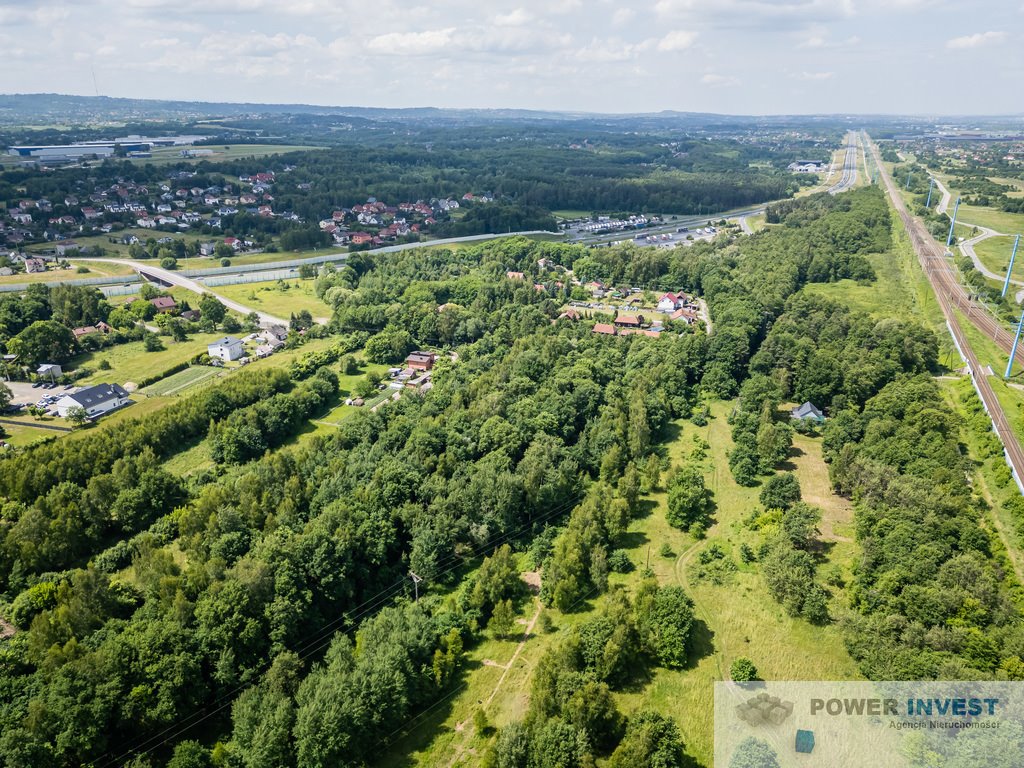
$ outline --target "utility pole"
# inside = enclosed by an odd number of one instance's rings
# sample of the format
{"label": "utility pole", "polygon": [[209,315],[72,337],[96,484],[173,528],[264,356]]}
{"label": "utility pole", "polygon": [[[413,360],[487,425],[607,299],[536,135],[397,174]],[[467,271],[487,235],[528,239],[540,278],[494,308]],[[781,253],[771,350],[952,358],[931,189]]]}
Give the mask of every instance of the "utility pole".
{"label": "utility pole", "polygon": [[1002,298],[1006,295],[1010,282],[1011,275],[1020,240],[1020,234],[1018,234],[1015,239],[1015,240],[1010,260],[1001,294]]}
{"label": "utility pole", "polygon": [[1024,327],[1024,312],[1023,310],[1020,321],[1017,325],[1017,328],[1007,367],[1004,375],[1004,379],[1009,379],[1012,373],[1012,369],[1014,362],[1022,330]]}
{"label": "utility pole", "polygon": [[926,208],[930,209],[930,205],[932,197],[935,181],[934,177],[930,177],[930,182],[927,200],[926,203]]}
{"label": "utility pole", "polygon": [[958,197],[955,204],[954,211],[951,221],[949,232],[946,245],[948,247],[952,244],[954,237],[954,230],[959,206],[962,198]]}
{"label": "utility pole", "polygon": [[415,595],[415,601],[418,602],[418,583],[423,579],[410,570],[409,575],[414,583]]}

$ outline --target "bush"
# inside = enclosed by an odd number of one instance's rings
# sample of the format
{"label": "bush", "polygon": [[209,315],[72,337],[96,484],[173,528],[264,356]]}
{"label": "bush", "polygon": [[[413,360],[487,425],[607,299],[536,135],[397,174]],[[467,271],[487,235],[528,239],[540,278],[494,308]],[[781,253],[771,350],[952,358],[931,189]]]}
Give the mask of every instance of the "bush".
{"label": "bush", "polygon": [[608,566],[613,572],[625,574],[631,572],[635,566],[624,549],[616,549],[608,556]]}
{"label": "bush", "polygon": [[659,550],[659,554],[663,557],[668,558],[674,557],[675,554],[671,546],[668,542],[663,542]]}
{"label": "bush", "polygon": [[750,682],[758,679],[758,673],[756,668],[752,661],[745,657],[739,657],[733,661],[730,667],[730,676],[734,682]]}
{"label": "bush", "polygon": [[766,509],[779,509],[786,510],[801,499],[801,494],[799,482],[793,473],[781,473],[773,476],[766,481],[759,496],[759,500]]}

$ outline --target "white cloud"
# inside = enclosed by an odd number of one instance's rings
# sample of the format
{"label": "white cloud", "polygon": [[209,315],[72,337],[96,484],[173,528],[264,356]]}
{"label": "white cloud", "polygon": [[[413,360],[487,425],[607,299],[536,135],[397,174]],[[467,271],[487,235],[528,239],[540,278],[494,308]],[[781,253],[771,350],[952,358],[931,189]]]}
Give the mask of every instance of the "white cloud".
{"label": "white cloud", "polygon": [[635,16],[635,11],[632,9],[627,7],[623,7],[616,10],[612,17],[612,23],[617,26],[624,24],[632,20]]}
{"label": "white cloud", "polygon": [[600,39],[595,38],[590,43],[574,52],[573,57],[581,61],[590,62],[616,62],[625,61],[633,58],[643,49],[639,46],[627,43],[618,38]]}
{"label": "white cloud", "polygon": [[1006,37],[1006,33],[1001,31],[988,31],[986,32],[963,36],[947,40],[946,47],[950,49],[969,49],[1002,42]]}
{"label": "white cloud", "polygon": [[741,84],[739,79],[733,76],[729,76],[713,73],[707,73],[701,78],[701,82],[706,85],[717,87],[735,87]]}
{"label": "white cloud", "polygon": [[394,55],[423,55],[441,51],[449,47],[456,31],[454,27],[416,32],[392,32],[376,36],[367,42],[366,47],[373,52]]}
{"label": "white cloud", "polygon": [[678,16],[683,15],[704,17],[727,16],[753,24],[768,19],[791,19],[812,20],[847,18],[856,14],[854,0],[658,0],[654,7],[656,14],[664,16]]}
{"label": "white cloud", "polygon": [[521,26],[529,23],[534,20],[534,16],[524,8],[520,7],[507,14],[495,16],[494,23],[499,26]]}
{"label": "white cloud", "polygon": [[674,30],[665,35],[656,45],[657,50],[667,52],[684,50],[690,47],[697,37],[697,33],[692,31],[680,30]]}
{"label": "white cloud", "polygon": [[817,82],[829,80],[834,77],[834,72],[829,71],[823,72],[810,72],[805,71],[792,75],[795,79],[811,82]]}

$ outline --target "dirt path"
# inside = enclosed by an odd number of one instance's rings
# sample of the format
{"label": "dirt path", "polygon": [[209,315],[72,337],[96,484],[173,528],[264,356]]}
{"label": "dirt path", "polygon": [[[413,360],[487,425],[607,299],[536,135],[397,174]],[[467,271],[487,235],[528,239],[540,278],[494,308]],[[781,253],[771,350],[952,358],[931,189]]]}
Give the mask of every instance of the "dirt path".
{"label": "dirt path", "polygon": [[[695,615],[713,632],[711,614],[697,597],[687,574],[688,566],[704,542],[698,540],[678,557],[674,566],[675,576],[680,585],[693,602]],[[725,655],[725,649],[721,643],[721,639],[716,635],[716,639],[713,643],[715,663],[721,680],[726,681],[730,679],[723,665],[722,661]],[[713,526],[708,532],[714,531],[716,526]]]}
{"label": "dirt path", "polygon": [[[480,708],[486,711],[502,688],[508,673],[512,669],[532,634],[543,608],[538,596],[540,583],[538,574],[534,572],[522,574],[523,579],[529,585],[534,595],[533,600],[535,609],[531,618],[527,620],[520,620],[525,626],[521,640],[517,644],[511,657],[507,663],[503,665],[490,659],[483,660],[482,665],[503,669],[502,673],[487,698],[480,703]],[[448,764],[449,768],[454,767],[466,752],[469,741],[473,734],[473,729],[469,725],[469,721],[462,721],[455,726],[455,731],[465,734],[454,755]]]}

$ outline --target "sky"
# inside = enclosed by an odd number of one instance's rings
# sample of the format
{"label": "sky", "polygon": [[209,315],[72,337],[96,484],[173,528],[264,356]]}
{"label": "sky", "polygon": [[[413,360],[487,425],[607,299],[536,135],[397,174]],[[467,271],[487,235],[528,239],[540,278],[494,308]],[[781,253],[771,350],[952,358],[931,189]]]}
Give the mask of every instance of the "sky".
{"label": "sky", "polygon": [[0,93],[58,93],[190,100],[390,107],[516,108],[600,112],[696,111],[735,114],[876,113],[921,114],[1004,114],[1024,112],[1024,0],[638,0],[628,3],[599,0],[409,0],[78,0],[71,2],[0,0]]}

